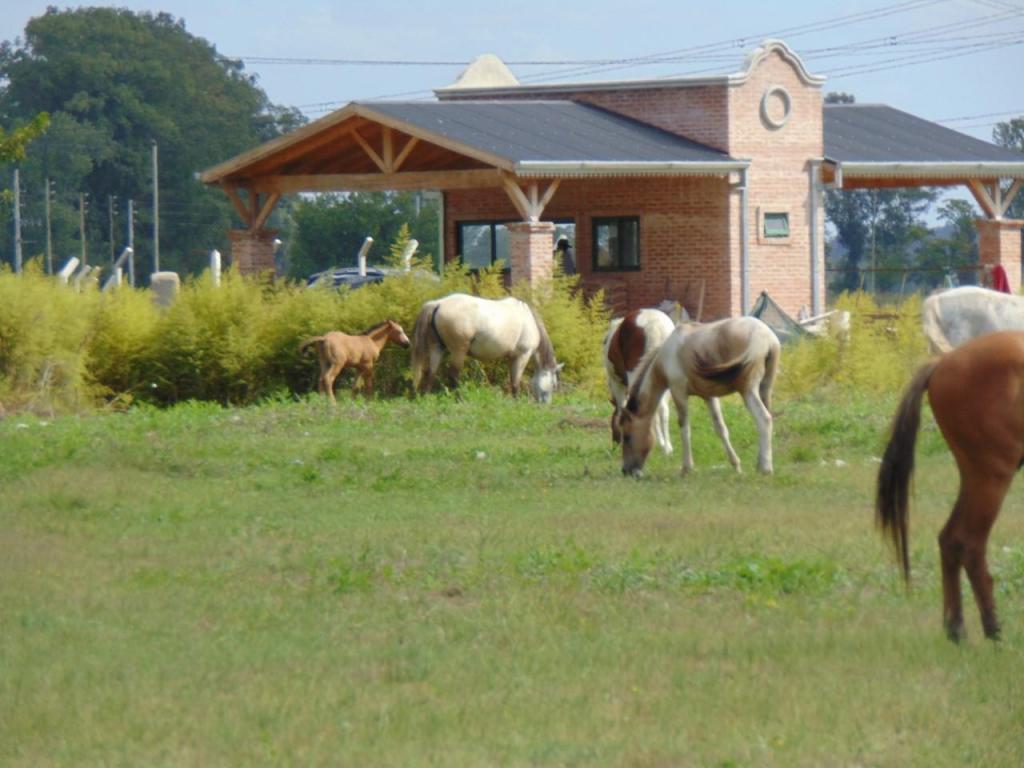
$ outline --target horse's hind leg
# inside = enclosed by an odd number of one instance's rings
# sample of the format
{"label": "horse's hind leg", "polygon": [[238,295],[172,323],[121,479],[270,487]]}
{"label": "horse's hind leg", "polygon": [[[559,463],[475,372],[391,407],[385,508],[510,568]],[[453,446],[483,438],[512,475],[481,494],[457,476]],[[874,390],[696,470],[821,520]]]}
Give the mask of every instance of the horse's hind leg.
{"label": "horse's hind leg", "polygon": [[335,380],[343,368],[343,364],[335,362],[323,376],[322,379],[324,390],[329,397],[332,404],[336,404],[336,400],[334,392],[334,386]]}
{"label": "horse's hind leg", "polygon": [[773,418],[768,408],[762,400],[756,388],[751,388],[744,397],[744,401],[757,426],[759,437],[758,471],[768,474],[773,473],[772,435],[773,429]]}
{"label": "horse's hind leg", "polygon": [[989,474],[982,477],[962,476],[960,493],[950,518],[939,537],[943,573],[944,619],[947,633],[952,640],[959,641],[964,635],[960,581],[960,568],[965,567],[979,610],[983,629],[987,638],[997,639],[1000,630],[995,610],[992,578],[987,565],[987,539],[1012,480],[1012,475],[1006,476]]}
{"label": "horse's hind leg", "polygon": [[[728,459],[733,467],[737,472],[741,472],[741,462],[730,441],[729,431],[725,423],[721,409],[720,401],[716,397],[706,398],[706,403],[711,416],[714,428],[726,452]],[[759,470],[761,467],[760,458],[759,460]]]}

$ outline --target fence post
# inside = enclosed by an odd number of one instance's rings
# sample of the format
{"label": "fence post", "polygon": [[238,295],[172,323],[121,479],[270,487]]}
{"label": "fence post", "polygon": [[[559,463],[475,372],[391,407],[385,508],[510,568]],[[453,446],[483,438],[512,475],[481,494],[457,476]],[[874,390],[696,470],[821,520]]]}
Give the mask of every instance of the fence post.
{"label": "fence post", "polygon": [[411,260],[418,247],[418,241],[415,239],[410,239],[406,244],[403,250],[402,256],[402,260],[404,271],[408,272],[411,268]]}
{"label": "fence post", "polygon": [[71,276],[79,266],[80,260],[76,257],[72,255],[58,273],[57,276],[61,283],[67,284]]}
{"label": "fence post", "polygon": [[221,283],[221,255],[218,249],[213,249],[210,253],[210,266],[211,278],[214,286],[219,287]]}

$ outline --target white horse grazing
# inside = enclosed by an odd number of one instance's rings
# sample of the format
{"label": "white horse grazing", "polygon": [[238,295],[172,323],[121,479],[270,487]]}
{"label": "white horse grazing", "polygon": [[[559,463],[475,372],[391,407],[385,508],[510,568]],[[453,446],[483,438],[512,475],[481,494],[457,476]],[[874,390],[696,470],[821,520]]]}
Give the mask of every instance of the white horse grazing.
{"label": "white horse grazing", "polygon": [[715,429],[734,468],[740,471],[740,461],[731,445],[718,398],[733,392],[739,393],[757,425],[759,436],[758,470],[765,473],[772,473],[772,416],[770,410],[771,392],[781,353],[781,345],[773,331],[762,321],[749,316],[722,320],[705,325],[686,323],[679,325],[634,379],[626,406],[620,414],[619,427],[622,433],[623,474],[639,475],[652,445],[650,422],[664,392],[670,392],[677,408],[682,445],[684,473],[693,469],[687,402],[690,395],[697,395],[706,401]]}
{"label": "white horse grazing", "polygon": [[[611,321],[605,338],[603,359],[613,412],[611,419],[612,440],[616,445],[622,441],[618,427],[619,413],[626,404],[630,384],[648,358],[654,354],[675,328],[675,324],[666,313],[658,309],[641,309]],[[673,450],[669,430],[669,395],[667,391],[660,400],[652,421],[655,440],[665,454],[670,456]]]}
{"label": "white horse grazing", "polygon": [[491,300],[465,294],[452,294],[440,299],[426,302],[422,307],[415,323],[411,360],[414,388],[420,391],[429,391],[446,349],[451,355],[451,385],[455,386],[467,356],[486,362],[508,359],[512,393],[518,395],[522,375],[530,359],[534,360],[534,374],[531,380],[531,389],[535,398],[544,404],[551,401],[562,365],[556,362],[554,349],[542,320],[530,305],[513,297],[497,300]]}
{"label": "white horse grazing", "polygon": [[929,342],[929,349],[934,354],[944,354],[968,340],[987,333],[1003,330],[1024,330],[1024,298],[976,286],[965,286],[933,294],[925,299],[922,306],[922,323],[924,332]]}

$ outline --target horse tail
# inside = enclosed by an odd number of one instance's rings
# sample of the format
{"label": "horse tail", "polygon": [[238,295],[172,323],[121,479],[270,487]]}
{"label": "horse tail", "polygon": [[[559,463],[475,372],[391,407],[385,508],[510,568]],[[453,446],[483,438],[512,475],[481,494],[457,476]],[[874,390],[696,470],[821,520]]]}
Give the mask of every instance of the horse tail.
{"label": "horse tail", "polygon": [[315,336],[306,339],[301,343],[299,348],[300,354],[305,352],[308,347],[314,344],[321,344],[324,340],[324,336]]}
{"label": "horse tail", "polygon": [[779,369],[779,365],[781,354],[781,345],[773,332],[769,350],[765,359],[765,369],[764,374],[759,386],[759,395],[767,410],[771,413],[771,400],[774,381]]}
{"label": "horse tail", "polygon": [[433,324],[433,315],[440,303],[435,300],[424,303],[418,315],[414,324],[410,363],[413,375],[413,386],[414,390],[418,389],[424,373],[429,365],[429,358],[432,346],[431,336],[436,334]]}
{"label": "horse tail", "polygon": [[942,320],[940,306],[940,300],[941,294],[933,294],[925,299],[922,306],[922,325],[923,331],[929,343],[929,351],[933,354],[942,354],[951,351],[952,347],[942,326]]}
{"label": "horse tail", "polygon": [[909,582],[910,570],[908,550],[908,489],[914,466],[914,449],[919,426],[922,399],[938,361],[934,360],[921,367],[914,376],[899,405],[893,419],[891,436],[884,453],[878,475],[876,501],[876,523],[891,540],[897,551],[905,581]]}

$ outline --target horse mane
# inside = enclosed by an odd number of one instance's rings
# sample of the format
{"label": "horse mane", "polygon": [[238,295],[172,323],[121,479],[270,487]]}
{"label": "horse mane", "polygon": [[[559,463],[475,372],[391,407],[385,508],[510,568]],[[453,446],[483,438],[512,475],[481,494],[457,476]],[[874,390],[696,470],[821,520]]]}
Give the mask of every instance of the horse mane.
{"label": "horse mane", "polygon": [[385,320],[377,323],[364,331],[357,335],[367,336],[371,335],[376,331],[382,328],[392,321],[389,319]]}
{"label": "horse mane", "polygon": [[529,309],[534,319],[538,329],[540,339],[536,353],[541,367],[545,369],[555,368],[557,363],[553,346],[545,326],[539,315],[531,304],[524,302]]}

